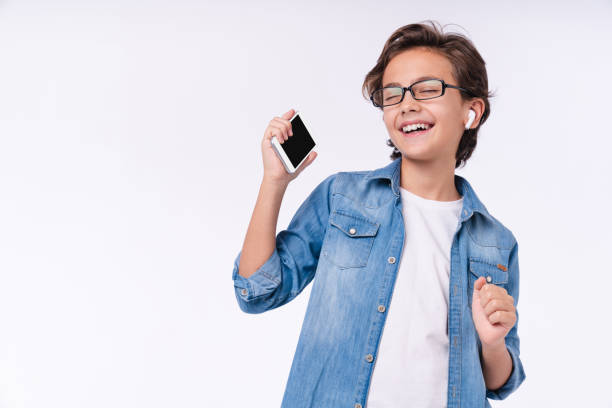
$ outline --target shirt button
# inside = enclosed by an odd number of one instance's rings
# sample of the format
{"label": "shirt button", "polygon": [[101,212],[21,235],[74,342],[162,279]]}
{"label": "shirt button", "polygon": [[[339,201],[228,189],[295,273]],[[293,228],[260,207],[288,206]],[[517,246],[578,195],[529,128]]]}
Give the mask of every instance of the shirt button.
{"label": "shirt button", "polygon": [[241,291],[242,295],[247,295],[248,292],[247,289],[242,289]]}
{"label": "shirt button", "polygon": [[350,228],[349,232],[352,236],[353,235],[356,233],[356,229],[354,228]]}
{"label": "shirt button", "polygon": [[396,259],[396,258],[392,256],[388,258],[388,262],[392,264],[395,263]]}
{"label": "shirt button", "polygon": [[356,403],[354,406],[354,408],[362,408],[362,405],[360,403]]}
{"label": "shirt button", "polygon": [[379,305],[378,307],[378,311],[382,313],[385,312],[386,309],[384,305]]}
{"label": "shirt button", "polygon": [[491,282],[492,280],[491,276],[487,276],[486,278],[487,282]]}
{"label": "shirt button", "polygon": [[373,356],[371,354],[367,354],[366,357],[366,361],[368,362],[372,362],[373,360]]}

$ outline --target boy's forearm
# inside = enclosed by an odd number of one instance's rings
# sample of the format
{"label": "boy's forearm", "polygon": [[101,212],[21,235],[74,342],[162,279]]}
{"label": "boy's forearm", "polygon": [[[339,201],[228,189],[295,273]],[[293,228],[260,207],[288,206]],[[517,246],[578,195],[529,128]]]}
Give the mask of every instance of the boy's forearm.
{"label": "boy's forearm", "polygon": [[246,278],[250,277],[259,267],[261,267],[274,251],[276,243],[276,226],[281,204],[287,185],[264,179],[261,184],[258,197],[246,235],[241,254],[238,274]]}
{"label": "boy's forearm", "polygon": [[492,346],[490,345],[482,344],[483,376],[484,376],[486,388],[490,390],[496,390],[506,383],[512,371],[512,359],[507,349],[504,340],[500,344]]}

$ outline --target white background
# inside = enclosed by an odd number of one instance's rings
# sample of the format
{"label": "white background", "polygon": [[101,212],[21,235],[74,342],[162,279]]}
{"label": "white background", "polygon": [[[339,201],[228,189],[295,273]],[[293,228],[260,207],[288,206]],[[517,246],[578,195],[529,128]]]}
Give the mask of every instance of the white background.
{"label": "white background", "polygon": [[320,157],[288,187],[279,216],[278,231],[285,228],[301,202],[318,183],[333,172],[374,169],[390,163],[382,115],[361,96],[362,81],[376,61],[389,34],[402,25],[432,18],[470,37],[487,63],[490,87],[497,95],[473,156],[457,173],[467,178],[491,213],[511,229],[518,239],[521,277],[519,332],[526,382],[506,400],[492,405],[508,407],[564,406],[612,406],[609,384],[612,355],[610,350],[611,218],[610,102],[612,87],[612,2],[420,2],[400,1],[284,2],[120,1],[7,1],[0,1],[0,407],[271,407],[280,405],[311,288],[283,307],[260,315],[247,315],[238,308],[231,278],[233,261],[241,248],[262,177],[261,142],[268,121],[292,108],[301,110],[311,124]]}

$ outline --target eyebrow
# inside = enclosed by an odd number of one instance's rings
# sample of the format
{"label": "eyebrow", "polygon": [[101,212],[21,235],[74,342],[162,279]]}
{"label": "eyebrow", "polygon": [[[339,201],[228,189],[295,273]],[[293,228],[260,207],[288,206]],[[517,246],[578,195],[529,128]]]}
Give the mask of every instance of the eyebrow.
{"label": "eyebrow", "polygon": [[[433,76],[430,75],[426,76],[422,76],[415,79],[412,83],[414,83],[422,80],[431,79],[440,79],[440,78]],[[391,82],[384,85],[383,86],[383,87],[394,86],[403,86],[403,85],[397,82]]]}

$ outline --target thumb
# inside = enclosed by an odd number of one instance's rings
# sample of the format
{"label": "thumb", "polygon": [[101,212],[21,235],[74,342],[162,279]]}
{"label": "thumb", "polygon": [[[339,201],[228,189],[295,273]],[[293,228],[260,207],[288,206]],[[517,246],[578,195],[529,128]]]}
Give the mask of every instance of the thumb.
{"label": "thumb", "polygon": [[317,156],[317,152],[316,151],[312,151],[300,166],[298,169],[299,173],[300,172],[311,164]]}
{"label": "thumb", "polygon": [[486,282],[485,278],[481,276],[481,277],[478,278],[474,284],[474,291],[478,291],[483,287]]}
{"label": "thumb", "polygon": [[318,155],[316,151],[313,150],[309,155],[310,156],[307,160],[309,165],[314,161],[317,156]]}

